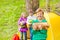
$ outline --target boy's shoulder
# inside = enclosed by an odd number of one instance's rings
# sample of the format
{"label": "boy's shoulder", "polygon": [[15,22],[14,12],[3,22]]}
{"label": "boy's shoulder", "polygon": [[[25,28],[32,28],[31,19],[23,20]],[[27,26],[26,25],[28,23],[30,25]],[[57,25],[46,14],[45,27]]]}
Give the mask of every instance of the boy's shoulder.
{"label": "boy's shoulder", "polygon": [[45,19],[43,19],[42,22],[47,22],[47,20]]}
{"label": "boy's shoulder", "polygon": [[32,23],[36,23],[40,21],[37,19],[35,20],[33,20]]}
{"label": "boy's shoulder", "polygon": [[32,16],[28,16],[27,18],[31,17]]}
{"label": "boy's shoulder", "polygon": [[30,17],[37,17],[33,15],[34,16],[27,16]]}
{"label": "boy's shoulder", "polygon": [[34,16],[28,16],[27,19],[36,19],[36,17]]}
{"label": "boy's shoulder", "polygon": [[[37,19],[35,20],[33,20],[32,23],[34,23],[41,22]],[[42,22],[47,22],[46,19],[43,19]]]}

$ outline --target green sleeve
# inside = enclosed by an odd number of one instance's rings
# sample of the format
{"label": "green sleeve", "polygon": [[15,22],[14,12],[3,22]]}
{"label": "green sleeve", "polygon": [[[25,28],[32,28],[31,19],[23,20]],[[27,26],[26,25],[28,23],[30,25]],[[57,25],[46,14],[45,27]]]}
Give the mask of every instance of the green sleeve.
{"label": "green sleeve", "polygon": [[32,20],[32,25],[34,22],[34,20]]}
{"label": "green sleeve", "polygon": [[32,23],[38,23],[40,21],[36,20],[33,20]]}
{"label": "green sleeve", "polygon": [[45,19],[43,20],[41,21],[43,22],[47,22],[47,20]]}

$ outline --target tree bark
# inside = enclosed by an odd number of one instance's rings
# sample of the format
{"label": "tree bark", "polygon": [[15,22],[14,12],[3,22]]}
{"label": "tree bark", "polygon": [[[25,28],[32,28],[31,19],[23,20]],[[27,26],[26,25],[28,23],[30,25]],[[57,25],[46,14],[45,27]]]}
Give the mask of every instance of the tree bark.
{"label": "tree bark", "polygon": [[26,7],[28,14],[29,12],[29,10],[32,9],[34,13],[38,7],[39,9],[39,0],[26,0]]}

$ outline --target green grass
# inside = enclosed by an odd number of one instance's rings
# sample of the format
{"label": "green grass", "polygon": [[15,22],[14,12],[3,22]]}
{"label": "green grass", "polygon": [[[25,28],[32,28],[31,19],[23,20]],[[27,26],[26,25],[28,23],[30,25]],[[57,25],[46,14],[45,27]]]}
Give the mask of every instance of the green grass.
{"label": "green grass", "polygon": [[[17,33],[18,29],[17,22],[20,16],[21,12],[26,11],[25,8],[25,1],[23,0],[0,0],[0,40],[11,40],[12,36],[16,33]],[[44,9],[45,5],[45,1],[43,0],[41,0],[40,3],[40,7],[42,8],[43,7]],[[60,0],[56,1],[54,3],[51,1],[51,6],[52,4],[53,3],[54,4],[60,1]]]}
{"label": "green grass", "polygon": [[22,0],[23,1],[19,0],[1,0],[0,3],[0,40],[11,40],[12,36],[16,33],[17,33],[18,29],[17,23],[18,19],[20,16],[21,12],[25,11],[25,2]]}

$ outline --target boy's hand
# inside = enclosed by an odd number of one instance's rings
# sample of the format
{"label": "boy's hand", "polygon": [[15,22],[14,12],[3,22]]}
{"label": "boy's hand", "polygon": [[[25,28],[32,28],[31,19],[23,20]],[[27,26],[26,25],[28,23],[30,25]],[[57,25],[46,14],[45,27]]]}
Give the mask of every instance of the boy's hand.
{"label": "boy's hand", "polygon": [[38,28],[37,24],[34,24],[33,26],[33,30],[37,30]]}
{"label": "boy's hand", "polygon": [[42,25],[38,23],[34,23],[33,28],[35,30],[42,30]]}
{"label": "boy's hand", "polygon": [[32,20],[29,20],[29,23],[32,23]]}
{"label": "boy's hand", "polygon": [[48,29],[49,27],[48,23],[39,23],[41,24],[43,29]]}
{"label": "boy's hand", "polygon": [[49,27],[48,23],[44,22],[46,23],[37,23],[35,25],[37,24],[38,28],[38,29],[43,30],[41,29],[46,29],[46,31]]}
{"label": "boy's hand", "polygon": [[39,24],[38,26],[39,30],[42,30],[42,25]]}

